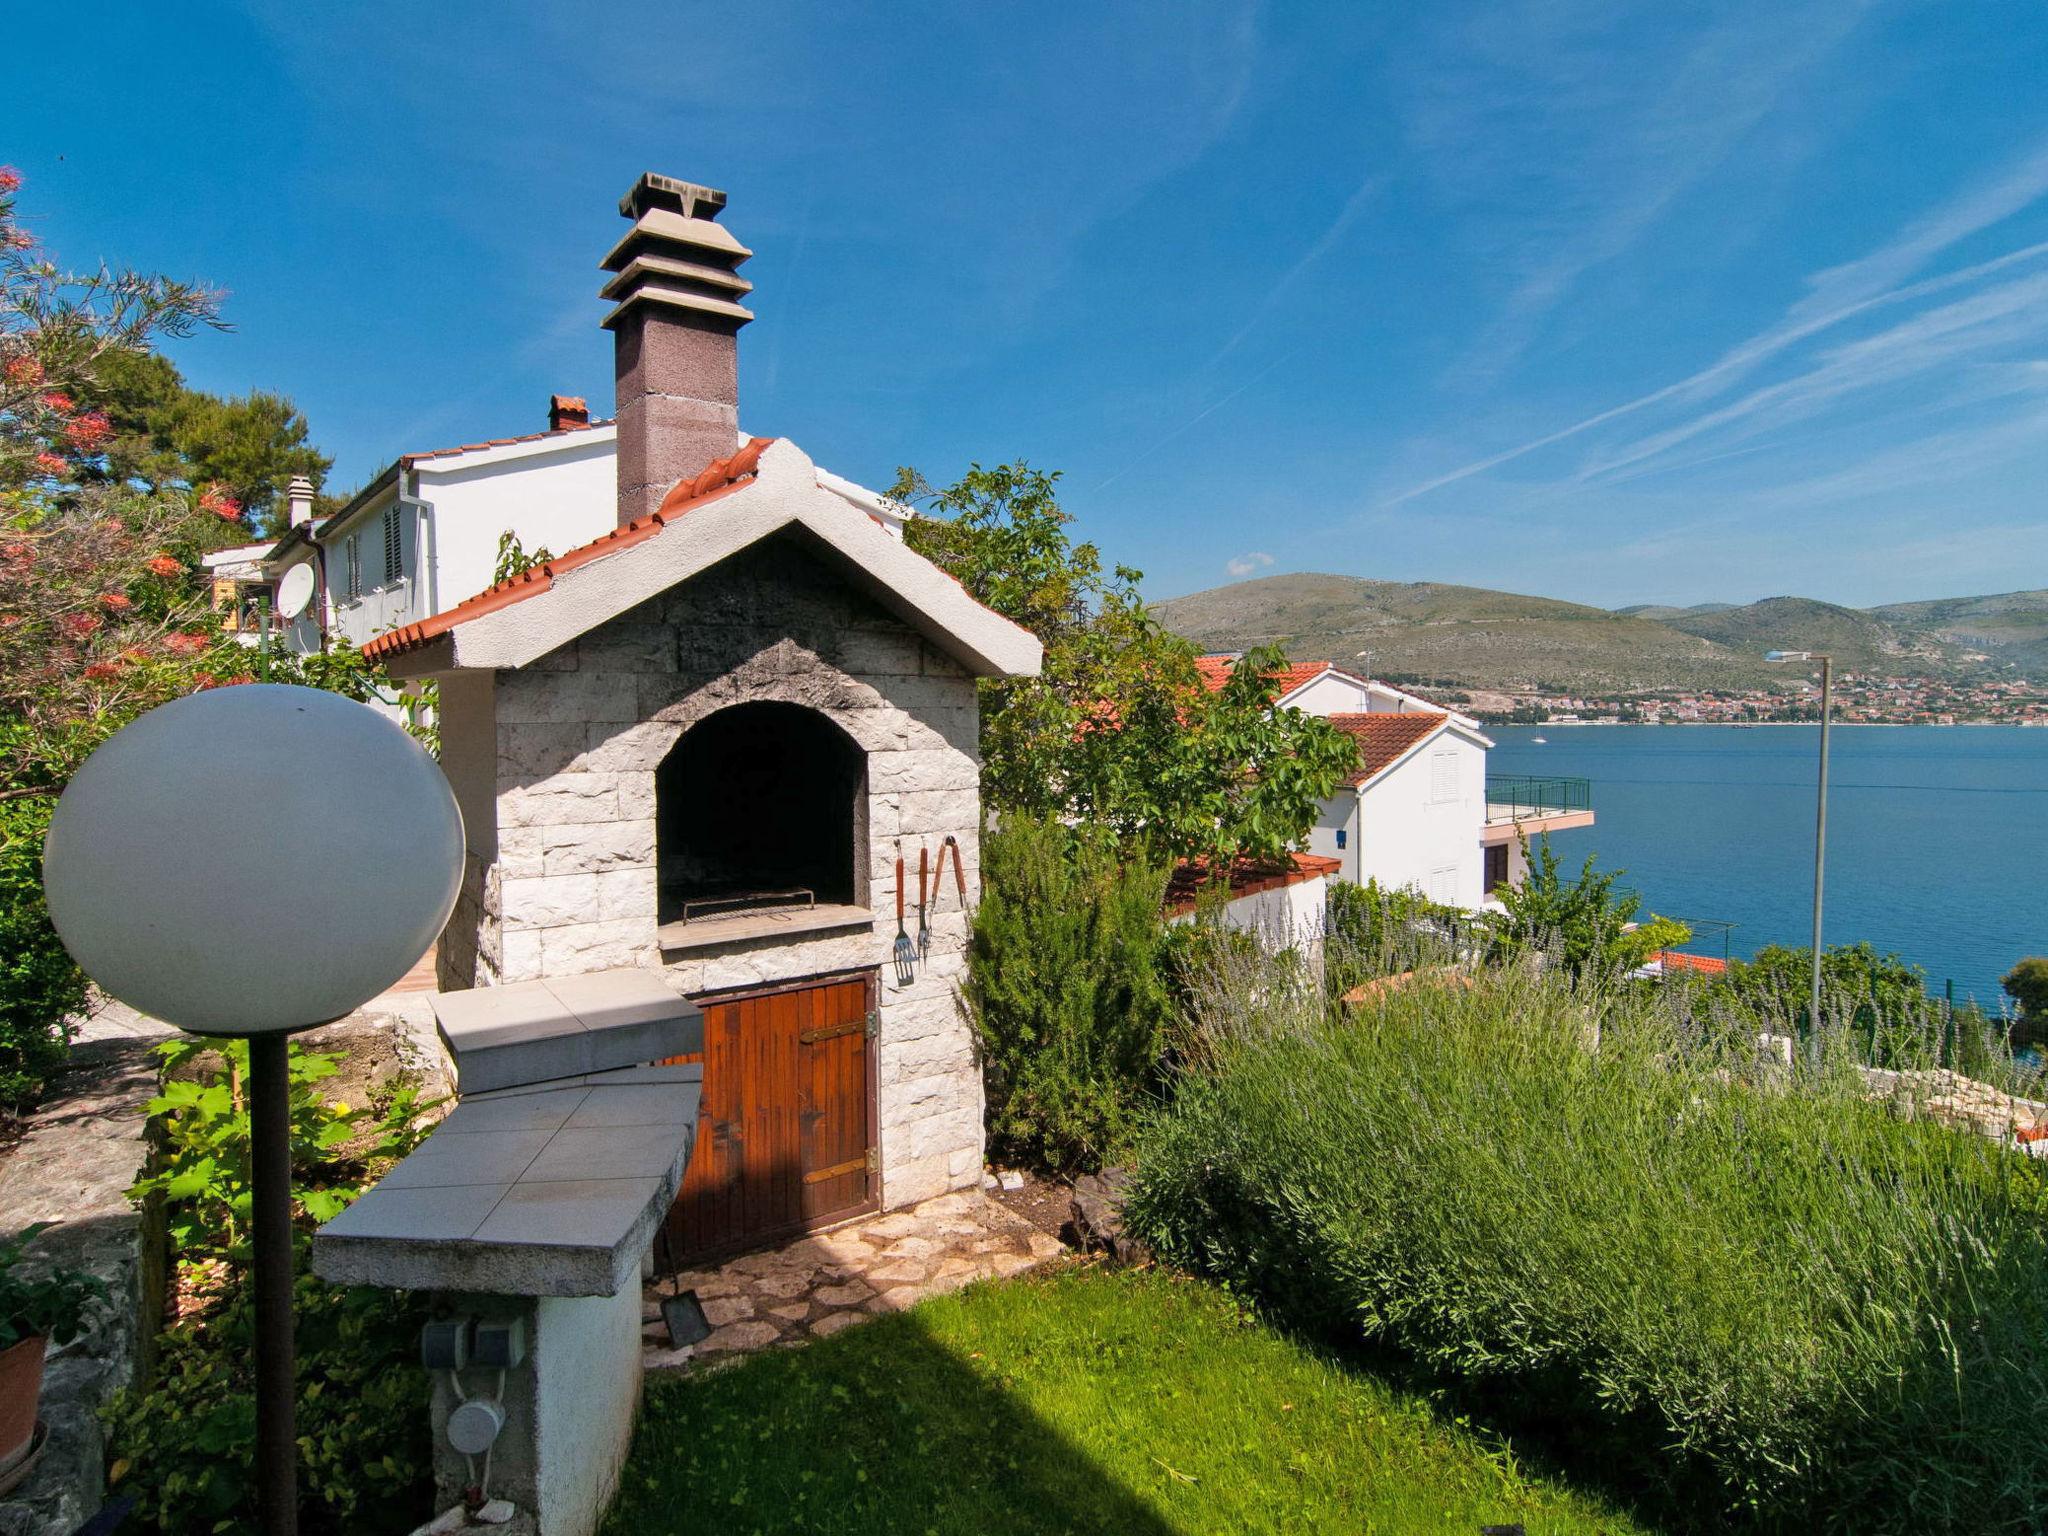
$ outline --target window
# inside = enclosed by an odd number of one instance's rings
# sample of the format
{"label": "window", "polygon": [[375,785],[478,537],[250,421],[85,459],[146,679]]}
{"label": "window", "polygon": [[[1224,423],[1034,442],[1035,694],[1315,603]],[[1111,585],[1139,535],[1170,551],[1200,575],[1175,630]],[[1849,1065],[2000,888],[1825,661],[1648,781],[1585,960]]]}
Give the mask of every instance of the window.
{"label": "window", "polygon": [[345,596],[349,599],[359,598],[362,591],[362,572],[360,536],[352,534],[347,540],[345,546]]}
{"label": "window", "polygon": [[1451,905],[1457,902],[1457,871],[1455,866],[1444,866],[1431,871],[1428,886],[1429,900],[1439,905]]}
{"label": "window", "polygon": [[1347,847],[1347,829],[1340,828],[1335,831],[1335,846],[1341,851]]}
{"label": "window", "polygon": [[387,585],[397,581],[403,573],[400,508],[394,506],[383,513],[382,535],[383,539],[383,582]]}
{"label": "window", "polygon": [[1438,750],[1431,757],[1431,804],[1442,804],[1454,802],[1459,799],[1459,768],[1458,755],[1455,750]]}

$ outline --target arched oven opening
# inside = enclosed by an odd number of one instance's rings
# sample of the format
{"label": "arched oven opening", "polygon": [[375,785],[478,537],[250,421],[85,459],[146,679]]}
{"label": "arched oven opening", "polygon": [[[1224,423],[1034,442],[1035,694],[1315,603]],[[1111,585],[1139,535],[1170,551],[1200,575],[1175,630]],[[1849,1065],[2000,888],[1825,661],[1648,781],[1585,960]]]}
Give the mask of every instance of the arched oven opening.
{"label": "arched oven opening", "polygon": [[815,711],[793,704],[757,701],[721,710],[689,730],[671,750],[656,776],[657,859],[660,923],[693,922],[781,908],[867,904],[859,851],[865,848],[866,755],[837,725]]}

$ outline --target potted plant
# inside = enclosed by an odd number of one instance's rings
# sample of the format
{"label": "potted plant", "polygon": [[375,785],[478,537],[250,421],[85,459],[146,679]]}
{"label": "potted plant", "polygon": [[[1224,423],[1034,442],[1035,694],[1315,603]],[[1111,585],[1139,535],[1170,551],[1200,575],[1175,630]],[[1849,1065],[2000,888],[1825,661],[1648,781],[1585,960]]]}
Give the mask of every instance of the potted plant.
{"label": "potted plant", "polygon": [[27,1247],[50,1223],[36,1223],[0,1245],[0,1491],[5,1491],[24,1472],[32,1452],[46,1343],[68,1343],[80,1333],[88,1303],[106,1298],[106,1286],[94,1276],[78,1271],[42,1269],[25,1259]]}

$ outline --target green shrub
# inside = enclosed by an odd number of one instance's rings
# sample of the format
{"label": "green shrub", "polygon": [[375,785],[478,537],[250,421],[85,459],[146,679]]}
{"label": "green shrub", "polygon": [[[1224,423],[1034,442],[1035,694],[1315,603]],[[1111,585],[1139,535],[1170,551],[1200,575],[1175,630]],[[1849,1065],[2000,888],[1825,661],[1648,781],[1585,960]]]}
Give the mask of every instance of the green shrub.
{"label": "green shrub", "polygon": [[63,1065],[68,1043],[66,1020],[86,1004],[86,981],[51,927],[42,895],[41,847],[55,801],[35,795],[0,802],[0,1113],[21,1110],[37,1100],[47,1080]]}
{"label": "green shrub", "polygon": [[2013,1001],[2019,1010],[2021,1020],[2030,1039],[2037,1040],[2048,1039],[2048,957],[2032,956],[2021,959],[2002,979],[2002,989]]}
{"label": "green shrub", "polygon": [[1557,962],[1571,978],[1609,982],[1642,967],[1657,952],[1685,943],[1692,935],[1683,923],[1653,915],[1637,923],[1642,898],[1638,893],[1616,890],[1623,870],[1600,871],[1589,854],[1576,880],[1565,880],[1546,836],[1531,850],[1525,840],[1522,848],[1529,867],[1522,882],[1501,886],[1495,894],[1504,911],[1490,922],[1490,956],[1497,964],[1538,953]]}
{"label": "green shrub", "polygon": [[[1925,992],[1925,972],[1894,954],[1880,954],[1868,942],[1827,948],[1822,967],[1822,1032],[1849,1034],[1862,1058],[1879,1067],[1906,1069],[1950,1067],[2012,1089],[2026,1086],[2013,1078],[2006,1026],[1971,1006],[1952,1008]],[[1703,990],[1710,1006],[1735,1009],[1762,1027],[1806,1038],[1811,1034],[1811,949],[1765,946],[1750,960],[1732,962],[1726,975]]]}
{"label": "green shrub", "polygon": [[1413,970],[1450,964],[1460,957],[1470,915],[1461,909],[1432,902],[1414,888],[1386,889],[1371,881],[1362,887],[1342,880],[1330,884],[1326,909],[1325,976],[1329,992],[1338,996],[1365,981]]}
{"label": "green shrub", "polygon": [[[428,1313],[424,1302],[398,1292],[330,1287],[305,1272],[305,1243],[301,1243],[294,1301],[300,1528],[307,1536],[410,1529],[430,1500],[432,1445],[423,1372],[417,1368],[417,1338]],[[211,1316],[164,1333],[152,1386],[119,1394],[105,1411],[111,1489],[137,1498],[138,1527],[172,1536],[255,1530],[253,1306],[246,1288],[237,1288]]]}
{"label": "green shrub", "polygon": [[1161,867],[1121,863],[1109,846],[1055,822],[1015,817],[983,841],[984,894],[974,917],[966,994],[982,1050],[990,1142],[998,1155],[1057,1171],[1095,1168],[1120,1153],[1133,1135],[1139,1110],[1157,1091],[1170,1011],[1161,910],[1167,874]]}
{"label": "green shrub", "polygon": [[[250,1206],[249,1113],[241,1091],[248,1075],[248,1043],[179,1037],[156,1048],[166,1074],[162,1093],[146,1106],[161,1149],[151,1171],[129,1191],[138,1203],[155,1191],[165,1195],[171,1239],[182,1257],[233,1249],[244,1239]],[[336,1054],[306,1052],[294,1044],[289,1048],[290,1138],[294,1201],[297,1211],[317,1224],[335,1217],[366,1184],[371,1164],[403,1157],[424,1137],[417,1085],[401,1080],[381,1105],[349,1106],[328,1102],[317,1086],[336,1075],[341,1058]],[[216,1058],[226,1070],[182,1074],[196,1061]]]}
{"label": "green shrub", "polygon": [[1632,987],[1597,996],[1527,971],[1482,974],[1471,987],[1402,989],[1345,1022],[1303,1006],[1219,1052],[1218,1071],[1186,1082],[1143,1144],[1132,1223],[1166,1258],[1242,1285],[1290,1320],[1372,1341],[1559,1424],[1608,1468],[1627,1457],[1680,1500],[1708,1487],[1726,1516],[1863,1531],[2035,1531],[2048,1498],[2048,1452],[2035,1421],[2048,1386],[2048,1180],[2040,1164],[1962,1130],[1897,1118],[1860,1097],[1860,1082],[1836,1053],[1788,1072],[1768,1066],[1748,1031],[1698,1032],[1677,993]]}
{"label": "green shrub", "polygon": [[108,1299],[104,1282],[87,1272],[50,1267],[27,1258],[28,1246],[53,1223],[33,1223],[0,1244],[0,1353],[29,1337],[41,1337],[60,1345],[70,1343],[82,1330],[89,1304]]}
{"label": "green shrub", "polygon": [[[242,1094],[249,1064],[246,1043],[186,1040],[159,1046],[166,1074],[162,1093],[148,1106],[158,1162],[130,1193],[138,1203],[161,1196],[184,1289],[196,1307],[161,1336],[153,1378],[118,1395],[105,1409],[112,1486],[135,1497],[144,1524],[173,1536],[254,1529],[253,1304],[248,1290],[249,1118]],[[400,1530],[430,1498],[431,1447],[415,1348],[426,1304],[399,1292],[331,1287],[307,1273],[307,1237],[298,1235],[295,1307],[301,1526],[311,1536],[367,1530]],[[289,1053],[293,1205],[301,1229],[328,1220],[424,1137],[418,1086],[403,1080],[372,1105],[329,1103],[318,1086],[334,1076],[341,1058],[291,1045]]]}

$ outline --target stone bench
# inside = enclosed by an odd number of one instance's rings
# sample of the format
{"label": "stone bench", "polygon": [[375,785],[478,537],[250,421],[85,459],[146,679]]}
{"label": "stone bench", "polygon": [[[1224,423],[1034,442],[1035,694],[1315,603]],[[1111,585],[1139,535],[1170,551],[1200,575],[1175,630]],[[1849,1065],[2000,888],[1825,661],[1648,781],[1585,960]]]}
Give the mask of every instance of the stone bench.
{"label": "stone bench", "polygon": [[[702,1014],[648,970],[635,969],[438,995],[431,1002],[455,1071],[461,1101],[416,1150],[314,1236],[313,1270],[329,1282],[431,1293],[439,1316],[519,1323],[529,1346],[518,1365],[496,1376],[505,1425],[492,1449],[490,1490],[520,1512],[511,1529],[579,1536],[596,1529],[628,1447],[641,1388],[640,1278],[643,1259],[676,1196],[693,1151],[701,1101],[702,1067],[654,1063],[703,1050]],[[455,1372],[438,1372],[431,1386],[438,1504],[457,1501],[474,1469],[444,1438],[448,1416],[462,1400]]]}

